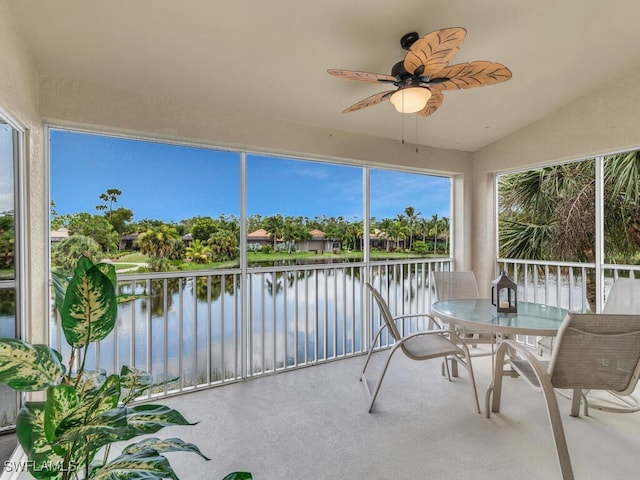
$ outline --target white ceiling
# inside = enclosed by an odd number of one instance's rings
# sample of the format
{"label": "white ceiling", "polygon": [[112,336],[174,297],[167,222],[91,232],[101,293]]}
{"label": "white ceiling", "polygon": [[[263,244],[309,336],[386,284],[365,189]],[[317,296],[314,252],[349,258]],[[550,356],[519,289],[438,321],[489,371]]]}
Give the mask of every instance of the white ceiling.
{"label": "white ceiling", "polygon": [[[640,66],[640,0],[394,0],[234,0],[6,0],[40,74],[92,82],[120,89],[214,108],[222,114],[227,111],[387,138],[400,139],[440,148],[475,151],[519,129],[616,78]],[[445,92],[444,105],[430,117],[398,114],[388,102],[348,114],[340,114],[343,109],[370,95],[388,89],[387,85],[362,84],[331,77],[325,71],[331,67],[389,74],[393,64],[405,57],[399,41],[403,34],[416,30],[420,35],[453,25],[467,28],[466,40],[452,63],[486,59],[505,64],[514,75],[508,82],[474,89]]]}

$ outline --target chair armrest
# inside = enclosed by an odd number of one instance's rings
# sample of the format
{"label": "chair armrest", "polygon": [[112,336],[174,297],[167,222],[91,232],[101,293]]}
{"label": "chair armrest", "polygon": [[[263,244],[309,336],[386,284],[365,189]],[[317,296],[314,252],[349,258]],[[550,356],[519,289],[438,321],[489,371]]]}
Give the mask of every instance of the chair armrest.
{"label": "chair armrest", "polygon": [[429,319],[429,330],[434,329],[431,327],[436,326],[440,330],[444,328],[441,324],[435,317],[430,314],[426,313],[411,313],[409,314],[405,314],[394,316],[393,319],[395,321],[401,320],[404,324],[404,320],[407,319],[425,317]]}

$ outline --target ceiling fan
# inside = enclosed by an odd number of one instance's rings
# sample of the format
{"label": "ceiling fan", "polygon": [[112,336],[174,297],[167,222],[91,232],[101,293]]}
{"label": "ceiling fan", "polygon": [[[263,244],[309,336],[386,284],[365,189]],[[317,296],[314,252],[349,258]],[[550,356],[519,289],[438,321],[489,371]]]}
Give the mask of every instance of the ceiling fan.
{"label": "ceiling fan", "polygon": [[400,113],[416,113],[423,116],[431,115],[441,106],[443,99],[443,91],[448,90],[473,88],[503,82],[511,78],[511,71],[502,64],[489,61],[477,61],[452,65],[448,65],[459,49],[466,35],[466,29],[459,27],[452,27],[431,32],[420,38],[416,32],[411,32],[404,35],[400,42],[403,49],[408,51],[404,59],[393,66],[391,75],[340,69],[329,69],[328,73],[339,78],[366,83],[384,83],[393,84],[397,89],[381,92],[366,98],[347,108],[342,113],[353,112],[389,100]]}

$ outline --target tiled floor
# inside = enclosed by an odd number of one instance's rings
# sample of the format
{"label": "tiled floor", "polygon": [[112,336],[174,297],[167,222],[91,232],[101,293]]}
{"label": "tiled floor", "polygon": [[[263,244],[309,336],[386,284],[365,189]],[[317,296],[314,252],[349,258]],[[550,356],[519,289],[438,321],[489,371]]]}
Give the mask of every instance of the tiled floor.
{"label": "tiled floor", "polygon": [[[373,413],[367,413],[364,392],[357,378],[366,358],[358,357],[168,399],[163,402],[179,409],[190,420],[199,422],[196,426],[165,429],[162,436],[176,436],[197,444],[212,459],[209,463],[192,454],[169,454],[181,479],[219,479],[232,470],[250,470],[256,480],[312,479],[317,480],[342,479],[498,479],[547,480],[561,477],[542,395],[532,391],[520,379],[505,379],[502,411],[488,419],[474,411],[469,378],[463,368],[459,378],[450,383],[440,375],[440,361],[414,362],[398,355],[391,364]],[[592,409],[590,417],[569,417],[569,401],[559,398],[576,479],[640,479],[640,414],[612,414]],[[484,393],[490,379],[490,359],[485,357],[474,360],[481,405],[484,410]],[[374,366],[380,367],[387,352],[374,354]]]}
{"label": "tiled floor", "polygon": [[[351,479],[394,480],[399,479],[548,480],[561,478],[542,395],[532,391],[520,379],[505,379],[502,411],[488,419],[474,411],[471,388],[466,370],[461,369],[461,376],[450,383],[440,375],[440,361],[415,362],[398,355],[391,364],[373,412],[369,415],[359,375],[365,360],[362,356],[166,399],[162,402],[177,408],[191,421],[199,422],[196,426],[167,428],[155,435],[180,438],[198,445],[212,460],[208,462],[193,454],[172,452],[168,455],[180,478],[191,480],[219,480],[232,470],[252,471],[255,480],[311,479],[316,480]],[[611,480],[640,478],[640,414],[613,414],[591,409],[589,417],[569,417],[569,401],[561,397],[559,401],[576,479]],[[478,357],[474,364],[481,405],[484,410],[484,393],[490,379],[490,358]],[[0,436],[0,453],[7,458],[15,440],[12,436]],[[373,357],[373,367],[380,368],[388,352],[378,352]],[[373,371],[370,380],[378,378]]]}

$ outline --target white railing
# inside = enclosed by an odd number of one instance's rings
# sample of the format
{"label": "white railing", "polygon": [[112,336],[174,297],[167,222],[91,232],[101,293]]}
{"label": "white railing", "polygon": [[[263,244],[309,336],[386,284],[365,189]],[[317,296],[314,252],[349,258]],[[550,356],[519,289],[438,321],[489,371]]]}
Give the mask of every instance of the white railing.
{"label": "white railing", "polygon": [[[595,264],[583,263],[509,259],[500,258],[497,262],[497,271],[505,271],[510,278],[518,284],[518,300],[545,304],[564,308],[574,312],[600,312],[605,302],[611,287],[618,277],[640,278],[640,265],[621,265],[605,264],[597,268]],[[529,336],[518,336],[517,340],[536,348],[540,346],[549,347],[541,338]]]}
{"label": "white railing", "polygon": [[596,269],[596,264],[572,262],[546,261],[510,259],[499,258],[497,262],[497,271],[506,271],[509,277],[518,284],[518,298],[527,301],[546,304],[561,307],[575,312],[599,311],[606,301],[610,288],[619,276],[634,278],[640,278],[640,265],[627,265],[605,264]]}
{"label": "white railing", "polygon": [[[431,303],[430,272],[436,270],[449,270],[453,260],[441,258],[386,261],[248,268],[245,282],[240,269],[142,274],[121,274],[118,279],[120,292],[138,294],[141,298],[120,305],[116,329],[91,351],[87,361],[90,368],[102,368],[109,372],[117,372],[124,363],[150,372],[157,382],[178,378],[173,382],[156,390],[152,395],[167,395],[229,383],[244,379],[348,357],[368,351],[373,336],[381,323],[378,311],[371,308],[371,300],[363,287],[368,280],[383,293],[395,313],[427,312]],[[51,344],[66,356],[67,347],[54,311],[52,313]],[[411,330],[426,328],[425,324],[416,321],[406,327]],[[386,347],[389,341],[385,337],[377,347]]]}

